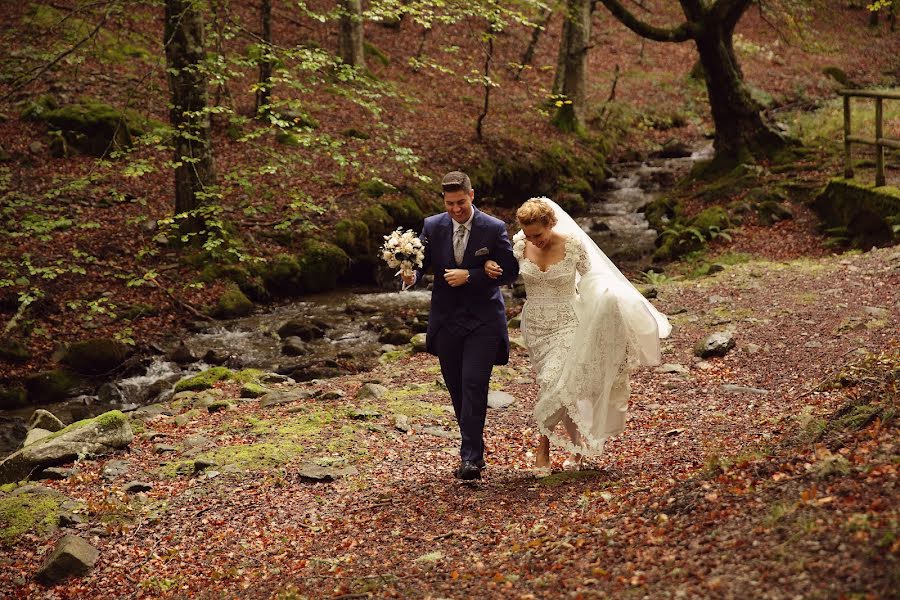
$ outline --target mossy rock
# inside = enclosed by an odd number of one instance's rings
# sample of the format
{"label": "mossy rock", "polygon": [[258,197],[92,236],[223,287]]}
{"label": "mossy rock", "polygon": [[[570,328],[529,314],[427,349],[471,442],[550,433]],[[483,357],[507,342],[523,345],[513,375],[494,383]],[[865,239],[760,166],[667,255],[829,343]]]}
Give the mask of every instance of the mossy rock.
{"label": "mossy rock", "polygon": [[46,113],[58,109],[59,105],[54,97],[47,95],[43,95],[31,100],[24,102],[20,105],[20,118],[25,121],[44,121]]}
{"label": "mossy rock", "polygon": [[285,254],[279,254],[272,258],[262,269],[262,279],[266,289],[274,295],[281,295],[294,296],[299,295],[303,292],[302,269],[296,257]]}
{"label": "mossy rock", "polygon": [[359,219],[365,223],[369,230],[370,240],[373,248],[381,246],[384,243],[383,236],[395,228],[395,222],[386,210],[379,204],[375,204],[367,207],[361,213]]}
{"label": "mossy rock", "polygon": [[659,239],[660,244],[653,256],[653,262],[665,262],[704,248],[708,240],[712,239],[730,227],[731,221],[725,209],[719,206],[713,206],[702,211],[692,218],[685,221],[680,219],[674,221],[664,229]]}
{"label": "mossy rock", "polygon": [[225,367],[213,367],[176,383],[175,388],[176,393],[184,391],[197,391],[211,389],[216,382],[227,380],[232,376],[232,371]]}
{"label": "mossy rock", "polygon": [[306,240],[297,259],[301,268],[301,280],[304,291],[312,293],[330,290],[335,288],[340,277],[345,273],[349,266],[349,257],[342,249],[333,244],[318,240]]}
{"label": "mossy rock", "polygon": [[758,187],[764,170],[756,165],[744,163],[738,164],[725,172],[721,171],[721,166],[709,161],[701,161],[696,164],[689,177],[682,181],[680,186],[693,181],[702,181],[706,183],[698,190],[697,195],[705,200],[720,202],[727,198],[733,197],[746,190]]}
{"label": "mossy rock", "polygon": [[60,361],[77,372],[86,375],[98,375],[112,371],[123,363],[130,353],[128,346],[114,339],[102,338],[95,338],[70,344],[66,349]]}
{"label": "mossy rock", "polygon": [[57,529],[61,513],[65,511],[61,505],[69,500],[63,494],[53,489],[34,485],[30,485],[19,489],[14,493],[0,499],[0,544],[7,545],[13,544],[21,535],[28,533],[43,536]]}
{"label": "mossy rock", "polygon": [[421,228],[424,218],[422,211],[412,197],[402,197],[401,198],[380,203],[391,218],[398,226],[405,228],[410,228],[417,231]]}
{"label": "mossy rock", "polygon": [[11,338],[0,339],[0,360],[11,362],[26,362],[31,358],[31,354],[28,350],[24,343],[19,340]]}
{"label": "mossy rock", "polygon": [[370,240],[369,229],[365,222],[355,219],[344,219],[335,224],[333,239],[336,245],[342,249],[351,257],[368,254],[370,250]]}
{"label": "mossy rock", "polygon": [[577,193],[563,192],[557,195],[556,201],[562,209],[571,215],[575,215],[576,216],[585,212],[587,208],[587,204],[582,196]]}
{"label": "mossy rock", "polygon": [[660,197],[647,205],[643,210],[644,214],[651,228],[661,232],[668,224],[676,219],[680,212],[680,206],[672,198],[664,197]]}
{"label": "mossy rock", "polygon": [[717,231],[723,231],[729,227],[731,223],[728,215],[724,208],[718,206],[714,206],[705,209],[691,219],[690,225],[700,230],[707,238],[710,232]]}
{"label": "mossy rock", "polygon": [[257,383],[248,382],[242,386],[239,394],[241,398],[259,398],[272,391],[267,388]]}
{"label": "mossy rock", "polygon": [[241,291],[250,299],[256,301],[264,301],[270,298],[262,276],[266,270],[265,263],[261,262],[250,263],[249,268],[246,263],[234,264],[222,264],[213,262],[204,267],[201,273],[201,280],[207,283],[228,279],[235,283]]}
{"label": "mossy rock", "polygon": [[28,400],[30,404],[45,404],[59,401],[64,399],[82,383],[76,374],[65,369],[54,369],[33,374],[27,377],[24,382]]}
{"label": "mossy rock", "polygon": [[76,103],[52,109],[29,112],[31,119],[46,122],[49,128],[60,130],[67,145],[87,154],[95,156],[103,156],[113,150],[131,147],[134,138],[165,126],[160,123],[145,117],[130,109],[122,110],[94,99],[85,98]]}
{"label": "mossy rock", "polygon": [[792,219],[794,214],[787,206],[775,200],[767,200],[754,204],[754,208],[758,215],[759,220],[761,224],[768,226],[780,221]]}
{"label": "mossy rock", "polygon": [[853,247],[863,249],[895,243],[900,239],[900,189],[890,186],[876,187],[841,178],[831,179],[825,189],[813,200],[811,207],[823,221],[823,227],[828,230],[840,230],[845,232],[844,236],[848,244]]}
{"label": "mossy rock", "polygon": [[254,305],[240,289],[237,285],[231,285],[218,299],[213,313],[216,318],[228,319],[242,317],[249,315],[253,310]]}
{"label": "mossy rock", "polygon": [[476,192],[476,198],[484,198],[500,206],[517,206],[529,198],[539,196],[555,196],[566,183],[582,180],[581,187],[593,189],[605,179],[605,160],[602,153],[595,150],[579,152],[576,147],[557,144],[544,149],[536,155],[498,157],[480,162],[469,174]]}
{"label": "mossy rock", "polygon": [[364,182],[359,185],[360,192],[371,198],[378,198],[386,194],[397,191],[394,186],[375,177],[374,179]]}
{"label": "mossy rock", "polygon": [[390,59],[384,52],[374,45],[368,42],[364,42],[364,54],[367,59],[374,59],[384,66],[388,66],[390,63]]}
{"label": "mossy rock", "polygon": [[21,408],[28,405],[27,392],[25,388],[21,386],[12,386],[10,387],[0,387],[0,410],[7,410]]}

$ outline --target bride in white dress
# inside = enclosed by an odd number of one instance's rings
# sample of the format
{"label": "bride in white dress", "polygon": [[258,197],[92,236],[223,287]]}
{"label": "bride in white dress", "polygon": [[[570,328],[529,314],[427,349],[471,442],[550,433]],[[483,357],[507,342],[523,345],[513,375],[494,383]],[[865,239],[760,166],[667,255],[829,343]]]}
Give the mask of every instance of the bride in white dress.
{"label": "bride in white dress", "polygon": [[[534,198],[524,203],[516,213],[522,229],[513,238],[513,247],[526,288],[527,299],[521,317],[522,329],[540,389],[533,413],[541,435],[534,472],[541,477],[550,473],[550,441],[570,451],[563,468],[582,468],[584,456],[596,457],[602,454],[606,440],[624,430],[630,392],[629,375],[636,365],[657,365],[660,357],[659,340],[671,332],[669,321],[640,294],[569,215],[548,198]],[[484,272],[496,278],[503,272],[495,262],[487,261]]]}

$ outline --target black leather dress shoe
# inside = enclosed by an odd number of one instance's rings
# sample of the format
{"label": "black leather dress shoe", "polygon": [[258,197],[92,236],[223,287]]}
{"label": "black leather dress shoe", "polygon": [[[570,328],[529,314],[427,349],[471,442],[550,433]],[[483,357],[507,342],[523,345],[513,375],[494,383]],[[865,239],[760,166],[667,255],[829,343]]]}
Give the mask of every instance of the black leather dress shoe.
{"label": "black leather dress shoe", "polygon": [[455,474],[456,477],[461,480],[466,481],[481,479],[481,469],[476,463],[469,461],[462,461]]}
{"label": "black leather dress shoe", "polygon": [[486,468],[486,463],[484,459],[481,459],[475,463],[478,468],[482,470]]}

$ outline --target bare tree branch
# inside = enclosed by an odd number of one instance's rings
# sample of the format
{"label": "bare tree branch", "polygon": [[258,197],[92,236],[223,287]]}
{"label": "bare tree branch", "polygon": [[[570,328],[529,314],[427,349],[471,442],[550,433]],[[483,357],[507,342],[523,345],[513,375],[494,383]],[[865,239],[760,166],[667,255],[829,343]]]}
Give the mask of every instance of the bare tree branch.
{"label": "bare tree branch", "polygon": [[685,22],[678,26],[673,28],[656,27],[638,19],[617,0],[600,0],[609,11],[624,25],[642,37],[661,42],[683,42],[693,38],[696,32],[696,26],[689,22]]}

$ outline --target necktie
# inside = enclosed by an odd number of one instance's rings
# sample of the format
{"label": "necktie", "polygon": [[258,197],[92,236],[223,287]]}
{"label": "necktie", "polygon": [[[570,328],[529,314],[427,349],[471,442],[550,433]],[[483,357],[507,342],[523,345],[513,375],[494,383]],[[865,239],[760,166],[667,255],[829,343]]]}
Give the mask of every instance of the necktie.
{"label": "necktie", "polygon": [[465,243],[466,228],[463,226],[459,226],[455,232],[454,241],[454,254],[457,265],[462,264],[466,244]]}

